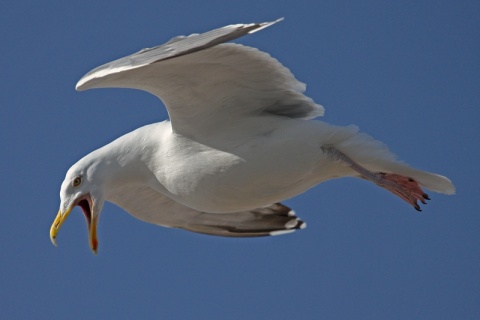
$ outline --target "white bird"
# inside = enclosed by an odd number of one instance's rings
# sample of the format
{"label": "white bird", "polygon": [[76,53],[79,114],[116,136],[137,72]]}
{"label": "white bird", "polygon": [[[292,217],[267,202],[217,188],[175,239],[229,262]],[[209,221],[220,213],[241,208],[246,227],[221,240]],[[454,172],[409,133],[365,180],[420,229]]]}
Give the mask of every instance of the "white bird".
{"label": "white bird", "polygon": [[453,194],[455,190],[449,179],[443,176],[414,169],[396,160],[384,145],[353,126],[341,127],[310,119],[323,115],[324,109],[304,94],[305,85],[294,78],[291,72],[271,56],[254,48],[226,42],[271,26],[282,19],[269,23],[231,25],[204,33],[175,38],[160,46],[147,49],[96,68],[84,76],[76,85],[77,90],[107,87],[135,88],[152,93],[162,100],[168,111],[170,120],[145,126],[123,136],[82,158],[68,170],[60,191],[61,205],[49,234],[53,243],[62,224],[75,206],[81,207],[88,224],[90,248],[96,253],[98,244],[96,232],[99,217],[105,200],[116,204],[140,220],[162,226],[219,236],[250,237],[288,233],[306,226],[290,209],[279,202],[297,195],[326,180],[342,177],[358,177],[366,179],[392,192],[420,211],[419,203],[429,199],[420,186],[439,193]]}

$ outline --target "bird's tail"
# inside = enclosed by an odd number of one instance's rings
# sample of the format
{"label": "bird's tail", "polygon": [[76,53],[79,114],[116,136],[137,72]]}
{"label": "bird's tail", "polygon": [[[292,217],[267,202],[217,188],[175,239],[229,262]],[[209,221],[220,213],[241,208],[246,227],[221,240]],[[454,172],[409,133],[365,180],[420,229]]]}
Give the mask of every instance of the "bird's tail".
{"label": "bird's tail", "polygon": [[413,168],[398,160],[396,156],[388,150],[387,146],[381,142],[364,133],[358,132],[358,128],[354,126],[350,126],[345,128],[343,135],[333,144],[336,148],[350,157],[359,164],[371,171],[378,172],[392,173],[413,178],[422,186],[432,191],[447,194],[455,194],[455,188],[452,183],[447,177],[437,174],[420,170]]}

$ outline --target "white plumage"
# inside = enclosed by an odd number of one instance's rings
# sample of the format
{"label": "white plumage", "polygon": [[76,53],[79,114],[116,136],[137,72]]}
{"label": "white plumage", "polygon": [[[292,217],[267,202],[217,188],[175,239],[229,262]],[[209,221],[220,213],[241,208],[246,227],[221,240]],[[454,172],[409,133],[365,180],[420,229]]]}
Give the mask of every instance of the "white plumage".
{"label": "white plumage", "polygon": [[77,90],[106,87],[134,88],[147,91],[159,97],[167,108],[170,120],[140,128],[87,155],[70,168],[61,187],[61,207],[51,230],[52,241],[73,207],[79,204],[88,220],[91,249],[97,251],[96,226],[104,201],[113,202],[141,220],[163,226],[222,236],[257,236],[281,234],[306,226],[290,209],[278,202],[297,195],[326,180],[339,177],[352,176],[365,178],[398,195],[419,210],[417,200],[423,202],[429,198],[419,187],[447,194],[454,194],[454,187],[446,177],[414,169],[396,160],[384,145],[353,127],[339,127],[311,119],[323,114],[323,108],[304,95],[305,85],[294,78],[291,72],[267,54],[254,48],[224,42],[271,25],[276,22],[269,23],[227,26],[207,33],[175,38],[161,46],[145,50],[94,69],[78,82]]}

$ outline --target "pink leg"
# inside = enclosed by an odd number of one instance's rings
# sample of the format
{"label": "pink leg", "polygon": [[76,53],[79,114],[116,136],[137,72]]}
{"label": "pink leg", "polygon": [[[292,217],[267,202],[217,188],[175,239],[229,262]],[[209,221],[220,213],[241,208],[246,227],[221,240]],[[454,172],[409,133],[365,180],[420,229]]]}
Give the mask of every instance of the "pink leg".
{"label": "pink leg", "polygon": [[342,161],[360,174],[364,179],[371,181],[379,186],[384,188],[401,198],[414,207],[417,211],[421,211],[420,207],[417,202],[418,200],[425,204],[426,204],[426,200],[430,200],[429,196],[425,193],[423,191],[415,180],[409,177],[391,173],[375,172],[370,171],[359,164],[340,151],[330,146],[326,146],[321,148],[322,150],[338,160]]}
{"label": "pink leg", "polygon": [[377,174],[378,176],[378,180],[374,181],[376,184],[386,189],[394,194],[398,196],[410,204],[418,211],[422,211],[416,200],[422,201],[421,202],[426,205],[426,200],[430,200],[429,196],[421,189],[419,185],[414,179],[404,176],[396,174],[390,173],[381,173],[381,172]]}

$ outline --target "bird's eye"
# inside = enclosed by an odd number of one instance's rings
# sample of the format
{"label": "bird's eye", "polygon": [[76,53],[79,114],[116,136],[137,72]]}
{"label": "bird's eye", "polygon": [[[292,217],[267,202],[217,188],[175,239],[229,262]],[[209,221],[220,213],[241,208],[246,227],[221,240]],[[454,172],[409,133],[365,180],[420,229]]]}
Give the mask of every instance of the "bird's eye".
{"label": "bird's eye", "polygon": [[81,184],[82,180],[81,177],[77,177],[73,179],[72,185],[73,187],[77,187]]}

